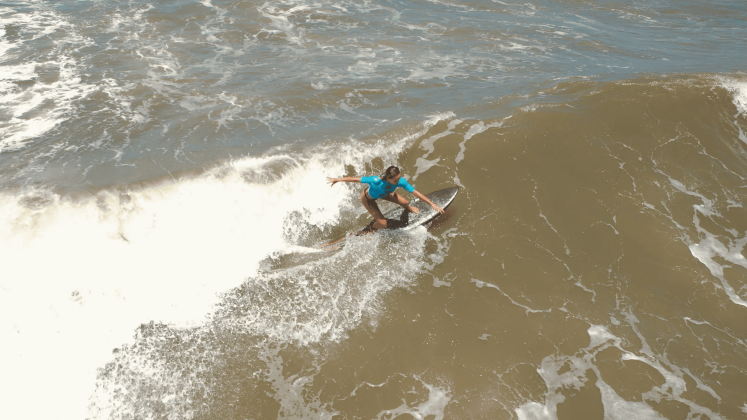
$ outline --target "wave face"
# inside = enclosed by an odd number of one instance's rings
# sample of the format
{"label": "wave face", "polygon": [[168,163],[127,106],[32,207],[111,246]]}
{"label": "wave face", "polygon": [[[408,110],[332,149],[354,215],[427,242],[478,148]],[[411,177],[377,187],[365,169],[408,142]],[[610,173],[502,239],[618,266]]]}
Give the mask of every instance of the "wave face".
{"label": "wave face", "polygon": [[[744,65],[747,12],[740,2],[512,2],[384,1],[350,2],[172,1],[8,2],[0,6],[0,308],[0,390],[11,418],[129,419],[400,418],[578,419],[741,418],[747,413],[746,273],[747,86]],[[368,220],[355,184],[326,185],[324,177],[374,175],[391,164],[398,165],[417,189],[425,193],[457,184],[462,190],[449,211],[427,228],[348,238],[342,250],[317,248],[361,229]]]}

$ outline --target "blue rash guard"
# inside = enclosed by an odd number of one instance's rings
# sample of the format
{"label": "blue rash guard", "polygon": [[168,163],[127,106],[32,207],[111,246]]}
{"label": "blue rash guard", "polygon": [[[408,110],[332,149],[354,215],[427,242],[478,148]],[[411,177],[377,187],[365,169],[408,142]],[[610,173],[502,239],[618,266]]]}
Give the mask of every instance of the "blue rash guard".
{"label": "blue rash guard", "polygon": [[382,179],[378,176],[369,176],[367,177],[362,177],[360,183],[369,185],[368,194],[372,199],[378,199],[387,195],[395,191],[399,187],[403,188],[412,194],[415,190],[404,177],[401,176],[397,184],[392,184]]}

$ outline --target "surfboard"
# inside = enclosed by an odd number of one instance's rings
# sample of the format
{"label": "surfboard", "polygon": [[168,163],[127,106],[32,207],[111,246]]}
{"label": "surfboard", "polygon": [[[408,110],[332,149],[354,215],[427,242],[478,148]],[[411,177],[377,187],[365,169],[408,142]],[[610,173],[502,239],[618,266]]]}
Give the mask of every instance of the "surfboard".
{"label": "surfboard", "polygon": [[[383,214],[387,221],[388,229],[410,230],[422,225],[430,222],[437,217],[440,213],[434,209],[427,203],[418,199],[414,199],[409,204],[417,208],[421,211],[416,214],[397,206]],[[455,186],[426,194],[427,198],[440,207],[445,210],[455,199],[459,191],[459,187]],[[355,235],[360,235],[371,232],[371,227],[375,221],[371,220],[367,226]]]}
{"label": "surfboard", "polygon": [[[410,201],[410,205],[418,208],[421,211],[417,214],[405,210],[401,207],[397,206],[383,214],[387,221],[389,229],[410,230],[433,221],[440,213],[432,208],[429,204],[418,199]],[[452,203],[456,197],[459,191],[459,187],[455,186],[426,194],[426,197],[443,209],[446,210]],[[343,238],[334,242],[328,244],[317,246],[317,248],[325,250],[333,250],[341,248],[343,242],[347,238]],[[375,220],[371,220],[365,228],[355,234],[357,236],[373,232],[372,226]]]}

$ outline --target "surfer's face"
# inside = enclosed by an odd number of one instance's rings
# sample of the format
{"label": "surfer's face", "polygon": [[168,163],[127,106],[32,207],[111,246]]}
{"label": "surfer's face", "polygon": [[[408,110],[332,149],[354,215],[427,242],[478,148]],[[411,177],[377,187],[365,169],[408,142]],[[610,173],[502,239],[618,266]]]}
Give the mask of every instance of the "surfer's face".
{"label": "surfer's face", "polygon": [[398,183],[401,177],[401,174],[394,177],[386,179],[388,180],[386,181],[390,183],[390,184],[395,185]]}

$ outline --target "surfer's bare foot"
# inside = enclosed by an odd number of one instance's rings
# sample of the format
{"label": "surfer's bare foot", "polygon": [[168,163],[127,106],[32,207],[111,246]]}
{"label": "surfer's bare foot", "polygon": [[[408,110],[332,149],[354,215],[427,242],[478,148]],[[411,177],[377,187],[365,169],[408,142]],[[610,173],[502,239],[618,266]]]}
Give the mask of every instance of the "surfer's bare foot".
{"label": "surfer's bare foot", "polygon": [[417,214],[419,214],[419,210],[418,208],[413,206],[409,206],[408,209],[411,212]]}
{"label": "surfer's bare foot", "polygon": [[381,229],[386,229],[388,228],[388,224],[386,219],[382,219],[384,220],[378,220],[371,226],[374,230]]}

